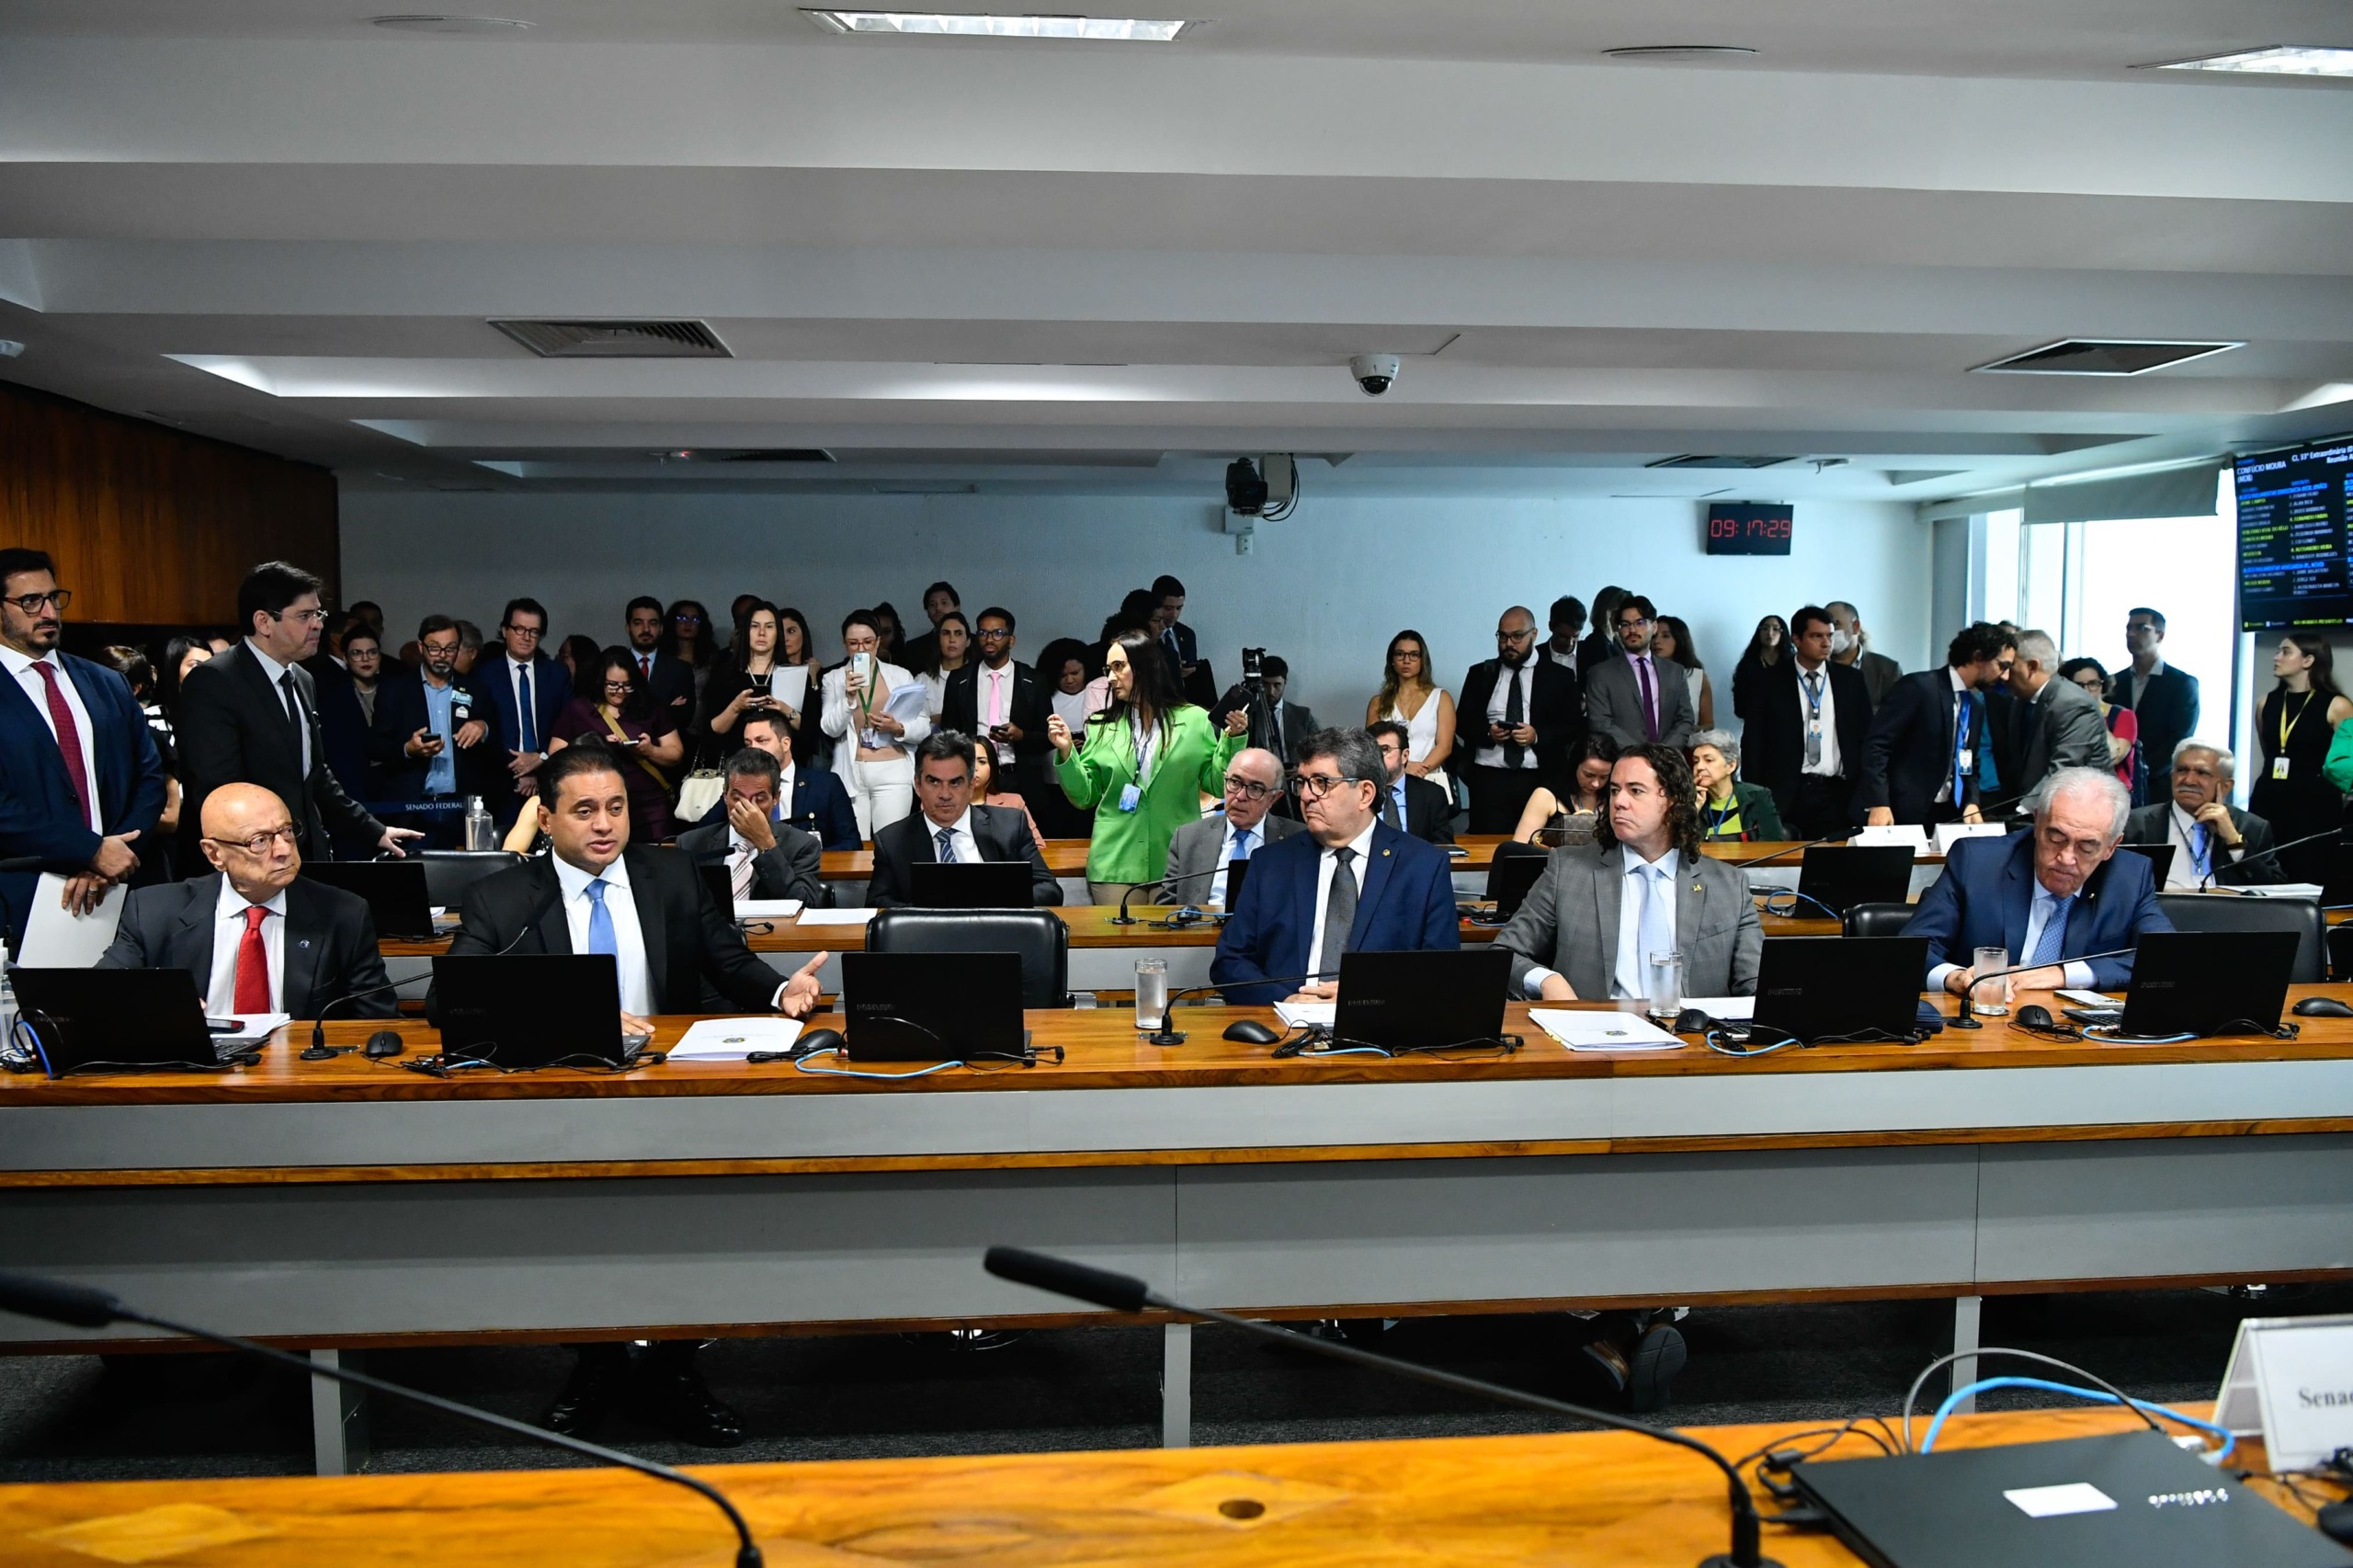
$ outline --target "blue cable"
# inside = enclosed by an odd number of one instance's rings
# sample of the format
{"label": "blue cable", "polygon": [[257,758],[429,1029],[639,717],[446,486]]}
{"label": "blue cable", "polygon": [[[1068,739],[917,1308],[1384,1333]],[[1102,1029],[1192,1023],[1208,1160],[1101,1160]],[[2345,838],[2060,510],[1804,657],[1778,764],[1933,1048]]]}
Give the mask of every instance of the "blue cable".
{"label": "blue cable", "polygon": [[847,1069],[812,1066],[808,1063],[815,1056],[838,1054],[841,1048],[833,1047],[795,1058],[794,1064],[797,1071],[812,1074],[890,1081],[915,1079],[951,1068],[967,1065],[961,1061],[945,1062],[913,1072],[900,1073],[879,1073]]}
{"label": "blue cable", "polygon": [[[1938,1407],[1917,1451],[1923,1454],[1932,1451],[1942,1425],[1959,1403],[1980,1392],[2004,1388],[2024,1388],[2060,1393],[2094,1403],[2114,1404],[2120,1402],[2114,1396],[2105,1392],[2025,1376],[1999,1376],[1975,1381],[1951,1392]],[[2199,1418],[2187,1416],[2168,1407],[2133,1399],[2132,1407],[2219,1436],[2223,1445],[2211,1458],[2217,1463],[2229,1457],[2235,1448],[2235,1437],[2227,1428]]]}

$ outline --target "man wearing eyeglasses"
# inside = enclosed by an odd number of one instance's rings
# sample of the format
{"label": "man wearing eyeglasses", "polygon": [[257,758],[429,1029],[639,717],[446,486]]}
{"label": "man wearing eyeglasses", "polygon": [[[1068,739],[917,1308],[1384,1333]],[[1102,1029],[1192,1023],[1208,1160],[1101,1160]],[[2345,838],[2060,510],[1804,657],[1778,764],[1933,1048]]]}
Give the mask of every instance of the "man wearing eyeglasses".
{"label": "man wearing eyeglasses", "polygon": [[[1047,696],[1031,667],[1015,660],[1017,621],[1011,610],[994,605],[981,611],[974,623],[974,658],[947,676],[938,726],[972,735],[994,747],[995,771],[1002,785],[1028,800],[1061,791],[1047,779],[1047,761],[1052,748],[1047,735]],[[926,602],[927,611],[935,595],[927,591]]]}
{"label": "man wearing eyeglasses", "polygon": [[333,858],[331,833],[397,855],[421,834],[413,829],[385,826],[348,797],[328,766],[314,690],[301,662],[316,652],[326,613],[320,606],[321,579],[286,562],[267,562],[251,571],[239,587],[238,612],[245,634],[242,641],[190,672],[183,686],[177,736],[185,801],[182,818],[200,818],[209,793],[232,783],[257,783],[284,801],[298,833],[300,851],[316,859]]}
{"label": "man wearing eyeglasses", "polygon": [[1649,744],[1677,747],[1687,746],[1698,724],[1688,679],[1680,665],[1655,657],[1650,649],[1658,614],[1648,597],[1631,593],[1620,599],[1611,614],[1620,655],[1597,662],[1586,676],[1586,709],[1592,729],[1608,735],[1622,747]]}
{"label": "man wearing eyeglasses", "polygon": [[1283,795],[1283,769],[1279,759],[1267,749],[1254,747],[1238,752],[1224,774],[1222,813],[1181,825],[1172,837],[1161,895],[1165,903],[1224,909],[1228,903],[1228,869],[1234,862],[1249,860],[1260,849],[1303,831],[1303,824],[1292,818],[1268,814]]}
{"label": "man wearing eyeglasses", "polygon": [[309,1018],[342,997],[358,1017],[390,1017],[396,1009],[388,983],[369,905],[358,895],[301,878],[296,825],[283,801],[270,790],[249,784],[229,784],[212,791],[204,802],[199,846],[213,872],[186,881],[134,890],[126,903],[116,937],[97,967],[115,969],[186,969],[196,976],[210,1017],[280,1012]]}
{"label": "man wearing eyeglasses", "polygon": [[563,665],[551,656],[546,645],[547,611],[535,598],[520,597],[507,601],[498,627],[499,648],[477,666],[472,677],[499,735],[506,756],[506,770],[511,781],[489,801],[494,816],[503,824],[511,824],[524,802],[536,793],[535,774],[547,756],[550,730],[572,697],[571,680]]}
{"label": "man wearing eyeglasses", "polygon": [[[60,652],[63,615],[73,596],[58,586],[51,559],[40,551],[0,549],[0,662],[13,679],[0,683],[0,858],[37,857],[67,879],[63,903],[78,913],[94,908],[108,885],[130,878],[153,834],[167,795],[165,774],[152,732],[124,680],[111,669]],[[19,952],[38,881],[36,872],[0,876],[10,950]]]}
{"label": "man wearing eyeglasses", "polygon": [[1256,853],[1218,943],[1210,975],[1230,1004],[1262,1006],[1281,1000],[1328,1000],[1336,995],[1336,979],[1343,952],[1455,949],[1461,945],[1449,860],[1444,852],[1381,822],[1376,810],[1386,775],[1379,748],[1366,731],[1354,729],[1319,731],[1301,741],[1295,780],[1307,831]]}
{"label": "man wearing eyeglasses", "polygon": [[1569,756],[1586,731],[1576,673],[1546,658],[1537,658],[1538,626],[1530,609],[1517,605],[1502,614],[1495,631],[1497,658],[1472,665],[1462,682],[1458,705],[1458,751],[1470,750],[1470,766],[1461,770],[1470,797],[1469,830],[1475,834],[1510,835],[1540,782],[1566,774]]}

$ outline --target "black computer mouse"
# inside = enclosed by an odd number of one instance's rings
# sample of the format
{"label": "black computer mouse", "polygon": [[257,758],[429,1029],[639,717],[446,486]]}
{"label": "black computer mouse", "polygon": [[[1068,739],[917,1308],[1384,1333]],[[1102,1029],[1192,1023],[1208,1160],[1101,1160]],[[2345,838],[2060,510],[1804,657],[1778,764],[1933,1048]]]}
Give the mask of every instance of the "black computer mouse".
{"label": "black computer mouse", "polygon": [[2296,1015],[2303,1017],[2353,1017],[2353,1006],[2335,996],[2316,995],[2304,998],[2295,1003],[2291,1010]]}
{"label": "black computer mouse", "polygon": [[846,1046],[846,1040],[839,1030],[822,1028],[804,1031],[796,1039],[793,1054],[800,1055],[813,1054],[830,1051],[838,1051]]}
{"label": "black computer mouse", "polygon": [[2353,1544],[2353,1501],[2341,1501],[2322,1506],[2316,1512],[2316,1523],[2321,1531],[2333,1540],[2343,1543]]}
{"label": "black computer mouse", "polygon": [[374,1032],[368,1038],[363,1049],[364,1057],[374,1059],[381,1059],[401,1055],[405,1048],[400,1036],[394,1031],[385,1029]]}
{"label": "black computer mouse", "polygon": [[2043,1006],[2029,1004],[2019,1007],[2015,1016],[2015,1021],[2019,1027],[2031,1029],[2050,1029],[2057,1027],[2052,1013]]}
{"label": "black computer mouse", "polygon": [[1715,1020],[1702,1010],[1691,1006],[1680,1010],[1673,1021],[1670,1032],[1677,1034],[1704,1034],[1715,1027]]}
{"label": "black computer mouse", "polygon": [[1231,1025],[1222,1032],[1222,1038],[1228,1040],[1258,1045],[1276,1044],[1282,1037],[1275,1030],[1256,1020],[1245,1018]]}

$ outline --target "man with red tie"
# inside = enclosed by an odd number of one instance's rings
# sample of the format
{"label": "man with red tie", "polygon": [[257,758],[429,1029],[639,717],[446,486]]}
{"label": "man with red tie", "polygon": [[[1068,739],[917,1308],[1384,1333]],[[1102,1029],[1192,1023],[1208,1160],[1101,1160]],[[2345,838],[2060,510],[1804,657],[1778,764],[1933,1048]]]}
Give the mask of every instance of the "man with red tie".
{"label": "man with red tie", "polygon": [[[58,585],[51,559],[40,550],[0,549],[0,662],[9,678],[0,682],[0,859],[33,858],[67,878],[65,903],[80,912],[94,907],[109,884],[126,879],[139,865],[139,839],[153,834],[165,801],[165,776],[148,722],[122,677],[101,665],[59,652],[63,617],[72,592]],[[20,948],[39,873],[30,869],[0,876],[0,899],[11,949]]]}

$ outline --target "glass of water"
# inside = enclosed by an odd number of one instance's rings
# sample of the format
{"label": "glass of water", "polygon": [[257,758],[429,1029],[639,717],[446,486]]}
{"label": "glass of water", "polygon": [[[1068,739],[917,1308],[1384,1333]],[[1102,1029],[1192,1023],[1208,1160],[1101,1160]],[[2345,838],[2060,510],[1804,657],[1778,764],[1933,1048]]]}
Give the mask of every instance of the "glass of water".
{"label": "glass of water", "polygon": [[2006,973],[2012,968],[2005,947],[1989,947],[1974,949],[1972,960],[1972,974],[1986,983],[1973,988],[1973,1011],[1987,1017],[2006,1017],[2015,994],[2011,979],[1988,980],[1984,977]]}
{"label": "glass of water", "polygon": [[1679,951],[1651,952],[1647,957],[1649,1011],[1655,1017],[1672,1017],[1680,1012],[1682,1006],[1684,960]]}
{"label": "glass of water", "polygon": [[1159,1031],[1165,1028],[1168,999],[1167,968],[1165,959],[1143,958],[1136,960],[1134,971],[1134,994],[1135,1025],[1139,1030]]}

